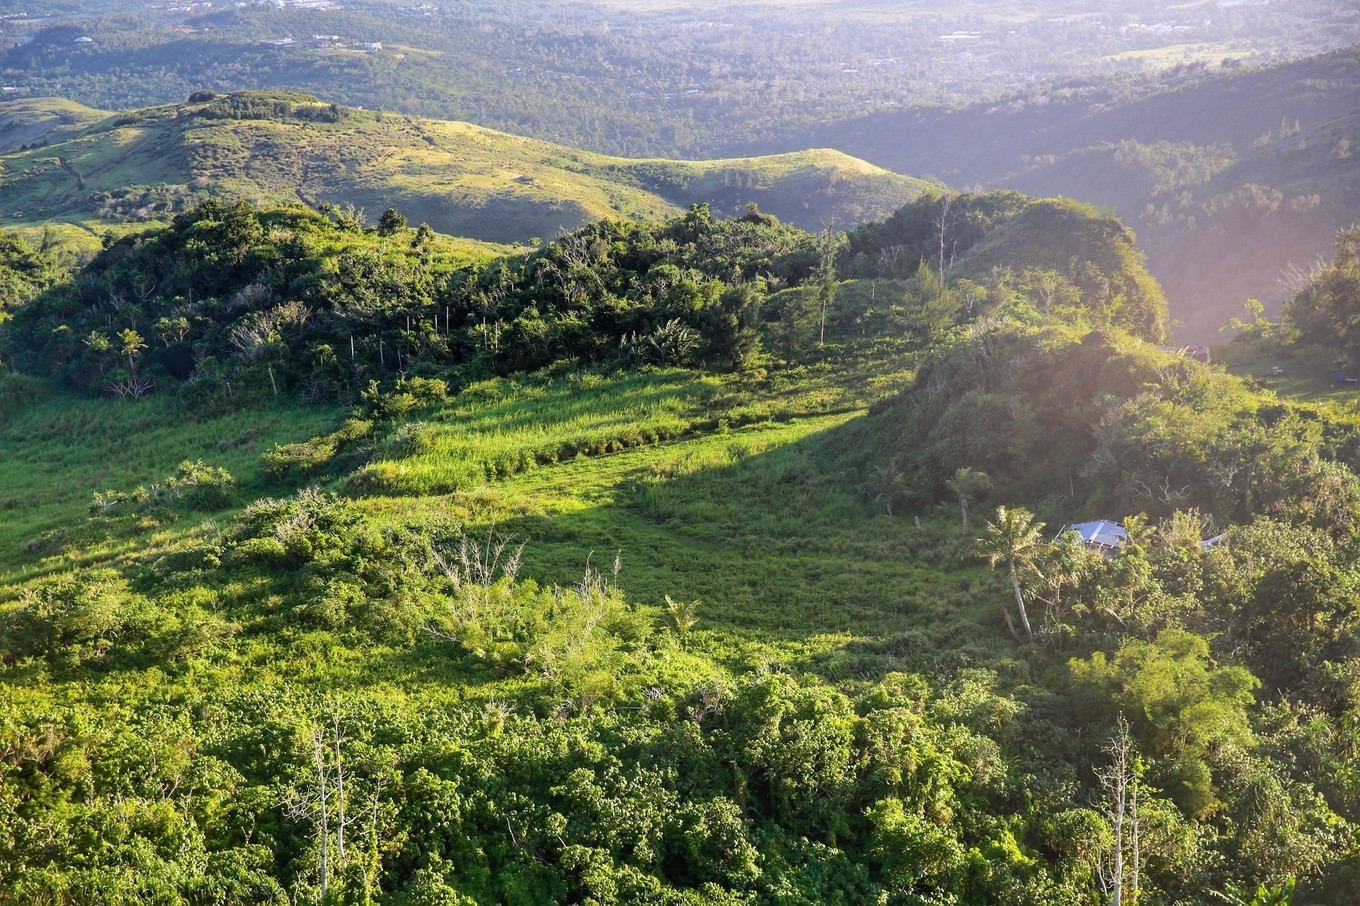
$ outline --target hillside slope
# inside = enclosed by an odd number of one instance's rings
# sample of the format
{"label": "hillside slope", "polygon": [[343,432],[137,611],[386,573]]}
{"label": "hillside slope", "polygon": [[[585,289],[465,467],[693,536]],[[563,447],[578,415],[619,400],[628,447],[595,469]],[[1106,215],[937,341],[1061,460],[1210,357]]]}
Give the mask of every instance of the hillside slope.
{"label": "hillside slope", "polygon": [[243,93],[120,114],[55,143],[0,157],[10,223],[32,223],[55,218],[94,226],[122,221],[164,219],[209,196],[228,196],[259,203],[349,204],[375,213],[390,207],[441,232],[497,242],[524,242],[534,237],[547,238],[606,217],[661,218],[702,202],[728,212],[752,202],[784,219],[816,230],[828,222],[846,226],[885,214],[922,193],[928,184],[883,170],[835,151],[819,150],[768,157],[697,162],[622,159],[587,153],[469,125],[342,108],[301,94]]}
{"label": "hillside slope", "polygon": [[0,103],[0,152],[8,152],[28,146],[51,144],[76,133],[110,116],[110,112],[98,110],[61,98],[42,97],[38,98],[18,98]]}

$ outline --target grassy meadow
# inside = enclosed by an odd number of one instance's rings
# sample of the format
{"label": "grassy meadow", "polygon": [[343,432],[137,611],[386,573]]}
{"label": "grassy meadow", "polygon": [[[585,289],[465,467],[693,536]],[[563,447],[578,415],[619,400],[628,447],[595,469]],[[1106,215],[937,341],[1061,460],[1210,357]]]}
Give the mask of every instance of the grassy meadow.
{"label": "grassy meadow", "polygon": [[166,481],[181,461],[202,459],[230,470],[243,495],[263,492],[259,455],[275,443],[306,439],[335,418],[331,409],[305,408],[237,412],[199,420],[165,396],[118,404],[108,400],[55,395],[20,412],[0,426],[0,522],[0,581],[7,584],[63,569],[76,562],[93,562],[167,540],[160,526],[147,524],[131,537],[71,540],[67,535],[78,534],[95,493],[110,490],[128,491]]}
{"label": "grassy meadow", "polygon": [[[957,538],[957,511],[951,505],[921,513],[888,518],[866,489],[865,476],[838,459],[836,436],[852,428],[873,399],[903,385],[910,375],[906,356],[887,347],[790,370],[727,377],[672,369],[616,376],[582,373],[559,378],[498,379],[473,385],[447,403],[383,426],[327,471],[304,480],[347,493],[376,525],[513,537],[524,544],[522,577],[548,584],[572,586],[588,568],[608,571],[619,558],[618,585],[638,604],[660,605],[666,596],[701,601],[698,638],[741,639],[823,659],[851,648],[926,656],[932,623],[979,622],[969,633],[1000,638],[988,620],[990,583]],[[198,420],[160,398],[131,403],[55,397],[22,412],[0,430],[0,443],[16,452],[1,464],[0,599],[14,596],[23,582],[81,565],[146,562],[203,539],[230,511],[119,521],[109,527],[88,515],[93,494],[162,484],[186,458],[226,468],[236,480],[235,505],[296,489],[261,468],[261,453],[331,432],[338,418],[332,409],[291,407],[240,412]]]}

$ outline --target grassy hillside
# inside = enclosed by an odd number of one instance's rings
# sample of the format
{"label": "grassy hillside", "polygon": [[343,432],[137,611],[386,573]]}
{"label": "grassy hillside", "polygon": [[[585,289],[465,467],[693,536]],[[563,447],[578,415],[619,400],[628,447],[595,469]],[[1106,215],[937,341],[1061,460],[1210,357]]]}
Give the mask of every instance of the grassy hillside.
{"label": "grassy hillside", "polygon": [[920,194],[927,185],[832,151],[811,151],[770,157],[699,162],[628,160],[590,154],[473,126],[342,108],[299,95],[248,93],[121,114],[54,143],[0,157],[9,225],[63,220],[94,230],[122,222],[162,220],[211,195],[272,204],[328,202],[365,209],[373,216],[390,207],[441,232],[506,244],[551,237],[605,217],[662,218],[702,202],[722,211],[736,211],[751,203],[812,230],[832,222],[842,227],[881,216]]}
{"label": "grassy hillside", "polygon": [[110,116],[109,112],[96,110],[65,99],[41,97],[7,99],[0,103],[0,153],[12,151],[28,145],[42,145],[54,143]]}

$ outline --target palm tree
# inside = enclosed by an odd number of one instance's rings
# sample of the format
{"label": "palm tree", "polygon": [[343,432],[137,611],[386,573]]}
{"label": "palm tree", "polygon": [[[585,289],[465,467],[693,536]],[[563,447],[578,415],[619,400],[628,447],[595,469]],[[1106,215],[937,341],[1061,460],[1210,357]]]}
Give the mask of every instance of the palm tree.
{"label": "palm tree", "polygon": [[992,487],[992,482],[986,473],[974,470],[969,467],[961,467],[956,472],[953,479],[947,480],[946,485],[950,491],[958,495],[962,518],[962,532],[966,537],[969,533],[969,498],[974,497]]}
{"label": "palm tree", "polygon": [[136,368],[135,360],[147,346],[140,334],[135,329],[129,328],[123,330],[118,334],[123,353],[128,358],[130,371],[135,378]]}
{"label": "palm tree", "polygon": [[[1000,505],[996,512],[996,521],[988,523],[985,536],[978,541],[979,551],[993,569],[1003,561],[1007,564],[1010,582],[1014,595],[1016,606],[1027,640],[1033,644],[1034,638],[1028,617],[1019,580],[1021,571],[1036,571],[1035,559],[1043,547],[1042,534],[1044,523],[1035,523],[1033,514],[1023,508],[1008,509]],[[1003,612],[1012,635],[1019,641],[1009,609],[1005,608]]]}
{"label": "palm tree", "polygon": [[1062,629],[1062,595],[1065,590],[1078,588],[1091,573],[1100,556],[1085,545],[1076,532],[1070,530],[1047,546],[1047,552],[1034,567],[1040,573],[1049,596],[1041,599],[1045,601],[1045,633],[1060,640]]}
{"label": "palm tree", "polygon": [[669,630],[674,633],[682,648],[686,647],[686,642],[689,632],[699,619],[695,612],[700,604],[698,600],[687,602],[677,602],[668,595],[665,598],[666,605],[664,617],[664,623]]}
{"label": "palm tree", "polygon": [[913,490],[911,483],[893,460],[887,464],[872,467],[865,483],[866,490],[873,495],[873,502],[882,505],[887,516],[892,519],[894,502],[904,497],[910,496]]}

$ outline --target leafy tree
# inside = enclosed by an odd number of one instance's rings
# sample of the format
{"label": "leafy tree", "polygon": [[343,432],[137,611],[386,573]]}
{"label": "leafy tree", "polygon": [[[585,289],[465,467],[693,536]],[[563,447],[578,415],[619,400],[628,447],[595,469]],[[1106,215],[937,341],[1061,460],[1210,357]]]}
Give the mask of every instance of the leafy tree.
{"label": "leafy tree", "polygon": [[1075,682],[1100,689],[1112,705],[1130,716],[1144,753],[1153,758],[1154,778],[1191,817],[1202,817],[1222,808],[1212,773],[1213,763],[1251,746],[1253,739],[1247,709],[1260,682],[1242,667],[1214,665],[1210,657],[1209,644],[1201,637],[1181,629],[1163,629],[1153,641],[1127,640],[1111,658],[1099,651],[1084,661],[1075,659],[1068,664]]}
{"label": "leafy tree", "polygon": [[45,249],[34,249],[27,242],[8,232],[0,231],[0,322],[4,322],[13,310],[29,301],[54,282],[58,276],[58,269]]}
{"label": "leafy tree", "polygon": [[391,236],[404,230],[407,226],[407,219],[394,208],[388,208],[383,213],[378,221],[377,230],[378,234],[384,236]]}
{"label": "leafy tree", "polygon": [[1287,302],[1283,316],[1284,328],[1300,342],[1341,348],[1353,357],[1360,355],[1360,224],[1341,231],[1337,236],[1335,256],[1331,264],[1321,268],[1310,276],[1303,287]]}
{"label": "leafy tree", "polygon": [[725,289],[714,304],[705,311],[705,325],[709,355],[734,371],[750,365],[760,348],[760,338],[757,329],[761,304],[761,295],[758,287],[747,282]]}
{"label": "leafy tree", "polygon": [[829,225],[823,232],[821,256],[816,275],[819,319],[818,324],[818,346],[824,345],[827,310],[834,304],[837,286],[837,281],[835,265],[838,249],[844,242],[843,236],[836,234]]}

